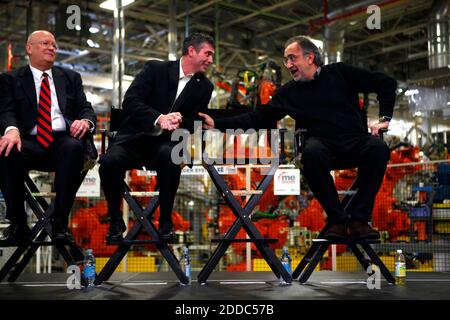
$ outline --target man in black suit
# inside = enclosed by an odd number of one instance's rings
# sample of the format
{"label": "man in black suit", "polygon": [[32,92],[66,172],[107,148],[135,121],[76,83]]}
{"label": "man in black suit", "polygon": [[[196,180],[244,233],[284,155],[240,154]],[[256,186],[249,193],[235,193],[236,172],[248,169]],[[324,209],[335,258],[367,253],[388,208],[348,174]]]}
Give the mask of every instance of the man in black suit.
{"label": "man in black suit", "polygon": [[150,61],[146,63],[145,67],[136,77],[126,93],[122,105],[125,118],[115,138],[111,142],[107,152],[100,160],[100,175],[103,188],[108,205],[108,211],[111,221],[106,240],[110,242],[123,240],[122,234],[126,229],[120,209],[123,193],[123,182],[126,170],[144,167],[156,169],[158,178],[160,208],[159,231],[162,240],[170,242],[173,238],[171,217],[175,195],[179,184],[181,167],[173,163],[171,157],[172,148],[177,144],[171,140],[171,132],[176,129],[183,128],[193,132],[194,128],[194,120],[201,120],[196,113],[206,110],[213,88],[212,83],[203,75],[213,61],[214,49],[214,41],[210,36],[198,33],[193,33],[183,41],[182,59],[175,61]]}
{"label": "man in black suit", "polygon": [[85,158],[85,150],[89,149],[93,158],[97,157],[91,134],[95,127],[96,119],[94,111],[84,94],[80,75],[71,70],[53,66],[56,56],[57,45],[54,36],[48,31],[41,30],[31,33],[26,44],[26,51],[29,58],[29,65],[0,76],[2,92],[0,107],[0,132],[3,136],[0,141],[0,167],[2,178],[1,185],[7,207],[6,217],[11,223],[3,235],[3,244],[13,245],[27,239],[29,234],[24,207],[24,176],[30,169],[55,170],[55,189],[54,210],[52,216],[53,240],[64,240],[70,237],[67,227],[69,214],[79,185],[80,176]]}
{"label": "man in black suit", "polygon": [[[294,79],[278,89],[268,106],[244,115],[214,120],[206,114],[200,114],[204,121],[204,129],[215,128],[222,130],[229,128],[268,128],[273,121],[288,115],[294,118],[298,127],[308,129],[302,154],[303,173],[313,193],[327,213],[330,224],[323,237],[330,239],[343,239],[349,237],[361,239],[378,239],[380,234],[369,225],[376,195],[381,185],[389,158],[389,149],[383,141],[377,137],[381,128],[388,128],[395,102],[396,80],[384,74],[354,67],[341,63],[335,63],[324,66],[320,52],[311,40],[306,37],[299,36],[289,39],[286,43],[284,53],[285,65]],[[345,210],[341,206],[330,170],[338,164],[347,167],[358,167],[358,191]],[[358,93],[372,93],[377,93],[380,109],[379,113],[380,121],[370,126],[372,135],[368,132],[367,119],[360,110]]]}

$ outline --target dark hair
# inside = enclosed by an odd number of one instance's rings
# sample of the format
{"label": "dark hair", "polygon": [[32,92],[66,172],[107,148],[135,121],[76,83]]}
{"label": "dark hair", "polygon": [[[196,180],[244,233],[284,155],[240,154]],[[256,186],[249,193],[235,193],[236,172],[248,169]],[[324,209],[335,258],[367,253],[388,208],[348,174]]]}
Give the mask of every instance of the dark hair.
{"label": "dark hair", "polygon": [[312,52],[314,55],[314,59],[313,61],[316,66],[321,66],[324,64],[321,52],[319,48],[311,41],[309,37],[303,36],[296,36],[287,40],[285,44],[285,48],[291,44],[295,42],[300,46],[304,54],[308,54]]}
{"label": "dark hair", "polygon": [[202,45],[205,42],[209,43],[213,48],[215,48],[215,44],[214,39],[210,36],[206,34],[200,33],[193,33],[184,39],[183,44],[182,51],[182,55],[187,55],[188,53],[188,49],[191,45],[195,48],[196,52],[199,52]]}

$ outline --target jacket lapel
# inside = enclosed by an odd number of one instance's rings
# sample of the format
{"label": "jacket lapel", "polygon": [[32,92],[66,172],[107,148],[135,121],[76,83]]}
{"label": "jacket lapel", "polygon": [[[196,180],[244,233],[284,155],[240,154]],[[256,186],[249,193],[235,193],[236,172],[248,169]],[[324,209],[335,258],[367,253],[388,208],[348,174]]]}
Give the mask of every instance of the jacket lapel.
{"label": "jacket lapel", "polygon": [[35,85],[32,73],[30,68],[28,66],[23,69],[23,73],[22,71],[19,76],[21,78],[20,81],[22,87],[30,103],[30,106],[32,106],[32,109],[36,114],[37,110],[37,99]]}
{"label": "jacket lapel", "polygon": [[52,68],[52,73],[57,96],[58,100],[58,104],[60,109],[63,114],[65,114],[66,108],[67,97],[66,92],[66,81],[64,76],[60,70],[56,68]]}
{"label": "jacket lapel", "polygon": [[169,92],[169,111],[171,108],[175,100],[178,85],[179,77],[179,60],[177,60],[169,63],[169,68],[168,66],[169,72],[169,82],[168,86]]}
{"label": "jacket lapel", "polygon": [[194,74],[190,80],[186,85],[178,98],[175,103],[172,109],[172,112],[177,110],[181,108],[186,100],[192,93],[196,91],[198,87],[201,82],[201,78],[198,74]]}

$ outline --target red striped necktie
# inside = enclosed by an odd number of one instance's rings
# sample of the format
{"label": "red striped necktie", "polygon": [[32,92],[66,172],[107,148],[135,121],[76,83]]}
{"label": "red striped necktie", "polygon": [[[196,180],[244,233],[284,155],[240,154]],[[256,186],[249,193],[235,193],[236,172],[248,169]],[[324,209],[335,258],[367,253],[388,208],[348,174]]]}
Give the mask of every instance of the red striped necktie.
{"label": "red striped necktie", "polygon": [[51,96],[49,82],[48,78],[48,74],[43,73],[43,78],[41,84],[39,99],[38,111],[37,122],[37,140],[44,148],[48,148],[53,141],[52,130],[51,105]]}

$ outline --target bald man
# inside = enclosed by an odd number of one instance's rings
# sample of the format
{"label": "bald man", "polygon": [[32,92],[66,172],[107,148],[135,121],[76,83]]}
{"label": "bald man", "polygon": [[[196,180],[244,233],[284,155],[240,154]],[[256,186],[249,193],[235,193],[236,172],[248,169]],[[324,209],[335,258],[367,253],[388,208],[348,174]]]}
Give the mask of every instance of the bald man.
{"label": "bald man", "polygon": [[79,185],[80,173],[83,168],[85,150],[90,150],[90,157],[96,159],[97,155],[92,140],[92,135],[96,122],[94,110],[84,94],[80,75],[74,71],[54,66],[57,48],[57,43],[52,33],[44,30],[32,32],[26,43],[26,52],[29,58],[29,65],[0,76],[1,93],[0,98],[0,136],[0,160],[1,186],[7,208],[6,217],[11,223],[3,234],[0,245],[16,245],[29,238],[30,231],[27,225],[26,214],[24,207],[24,179],[27,172],[32,169],[56,171],[54,184],[56,195],[54,201],[54,211],[52,217],[52,227],[55,240],[71,239],[67,227],[69,214]]}

